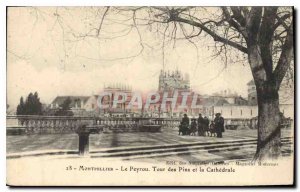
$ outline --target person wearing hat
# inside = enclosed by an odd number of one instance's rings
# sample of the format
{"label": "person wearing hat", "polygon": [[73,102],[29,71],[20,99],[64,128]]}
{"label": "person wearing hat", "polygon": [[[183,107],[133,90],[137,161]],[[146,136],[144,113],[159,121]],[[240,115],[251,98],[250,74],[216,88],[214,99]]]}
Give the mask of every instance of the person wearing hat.
{"label": "person wearing hat", "polygon": [[198,119],[198,136],[204,136],[204,120],[201,113],[200,112]]}
{"label": "person wearing hat", "polygon": [[182,123],[183,135],[186,135],[188,133],[190,120],[189,119],[187,115],[188,114],[184,114],[184,116],[182,120]]}
{"label": "person wearing hat", "polygon": [[222,132],[224,132],[224,119],[225,118],[221,117],[221,113],[216,113],[214,121],[216,131],[217,135],[218,138],[222,138]]}
{"label": "person wearing hat", "polygon": [[203,122],[203,126],[204,136],[206,136],[206,133],[209,137],[209,119],[205,116],[204,115]]}

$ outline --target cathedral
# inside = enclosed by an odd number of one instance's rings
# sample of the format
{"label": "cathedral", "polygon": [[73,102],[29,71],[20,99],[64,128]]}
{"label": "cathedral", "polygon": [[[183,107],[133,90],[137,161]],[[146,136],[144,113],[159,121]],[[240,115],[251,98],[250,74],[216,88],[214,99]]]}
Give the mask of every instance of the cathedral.
{"label": "cathedral", "polygon": [[189,91],[190,89],[190,81],[189,76],[190,75],[186,74],[183,76],[181,72],[177,70],[175,71],[169,71],[165,72],[164,70],[161,70],[159,78],[159,84],[158,91],[168,91],[177,89],[182,90]]}

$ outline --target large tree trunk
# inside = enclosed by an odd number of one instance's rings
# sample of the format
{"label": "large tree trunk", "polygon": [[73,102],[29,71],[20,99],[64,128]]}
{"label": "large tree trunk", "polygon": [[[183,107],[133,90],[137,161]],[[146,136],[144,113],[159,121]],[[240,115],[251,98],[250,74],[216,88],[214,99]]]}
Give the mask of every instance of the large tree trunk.
{"label": "large tree trunk", "polygon": [[280,122],[279,113],[279,93],[278,95],[279,86],[277,86],[275,76],[272,75],[272,67],[269,66],[270,62],[263,63],[260,46],[259,47],[254,40],[249,42],[248,47],[248,53],[249,61],[256,86],[258,107],[258,131],[257,150],[255,155],[254,160],[261,161],[268,159],[276,159],[280,156],[281,150],[280,131],[279,120]]}
{"label": "large tree trunk", "polygon": [[280,156],[281,152],[281,132],[279,124],[280,123],[279,106],[279,101],[278,90],[273,87],[271,83],[267,83],[265,82],[263,87],[257,87],[258,109],[258,137],[257,150],[254,159],[258,161],[261,161],[269,159],[276,159]]}

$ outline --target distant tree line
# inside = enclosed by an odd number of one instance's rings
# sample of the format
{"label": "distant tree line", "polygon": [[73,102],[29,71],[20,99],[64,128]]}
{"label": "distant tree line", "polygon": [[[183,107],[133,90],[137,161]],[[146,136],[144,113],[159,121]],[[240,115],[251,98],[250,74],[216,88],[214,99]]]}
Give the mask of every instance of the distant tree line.
{"label": "distant tree line", "polygon": [[25,101],[23,97],[20,98],[20,102],[18,106],[17,107],[17,115],[42,115],[42,104],[40,101],[40,99],[37,92],[34,93],[34,94],[30,92]]}
{"label": "distant tree line", "polygon": [[68,97],[60,106],[59,104],[59,109],[43,108],[43,107],[37,92],[34,93],[34,94],[30,92],[25,101],[23,97],[20,98],[20,103],[18,104],[16,114],[19,115],[41,115],[60,116],[72,116],[74,115],[72,111],[71,110],[71,99]]}

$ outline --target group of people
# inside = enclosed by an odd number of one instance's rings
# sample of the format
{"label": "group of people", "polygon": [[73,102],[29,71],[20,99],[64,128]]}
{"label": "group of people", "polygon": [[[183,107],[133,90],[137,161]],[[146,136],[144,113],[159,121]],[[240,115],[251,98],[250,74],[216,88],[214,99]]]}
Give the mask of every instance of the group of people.
{"label": "group of people", "polygon": [[200,113],[198,119],[192,119],[192,121],[190,125],[190,120],[186,113],[184,116],[180,124],[179,129],[179,134],[186,135],[196,135],[196,131],[198,134],[198,136],[211,136],[215,135],[219,138],[222,138],[222,133],[225,131],[224,126],[224,119],[221,115],[220,113],[216,113],[215,116],[214,120],[211,121],[211,124],[209,120],[206,116],[203,117]]}

